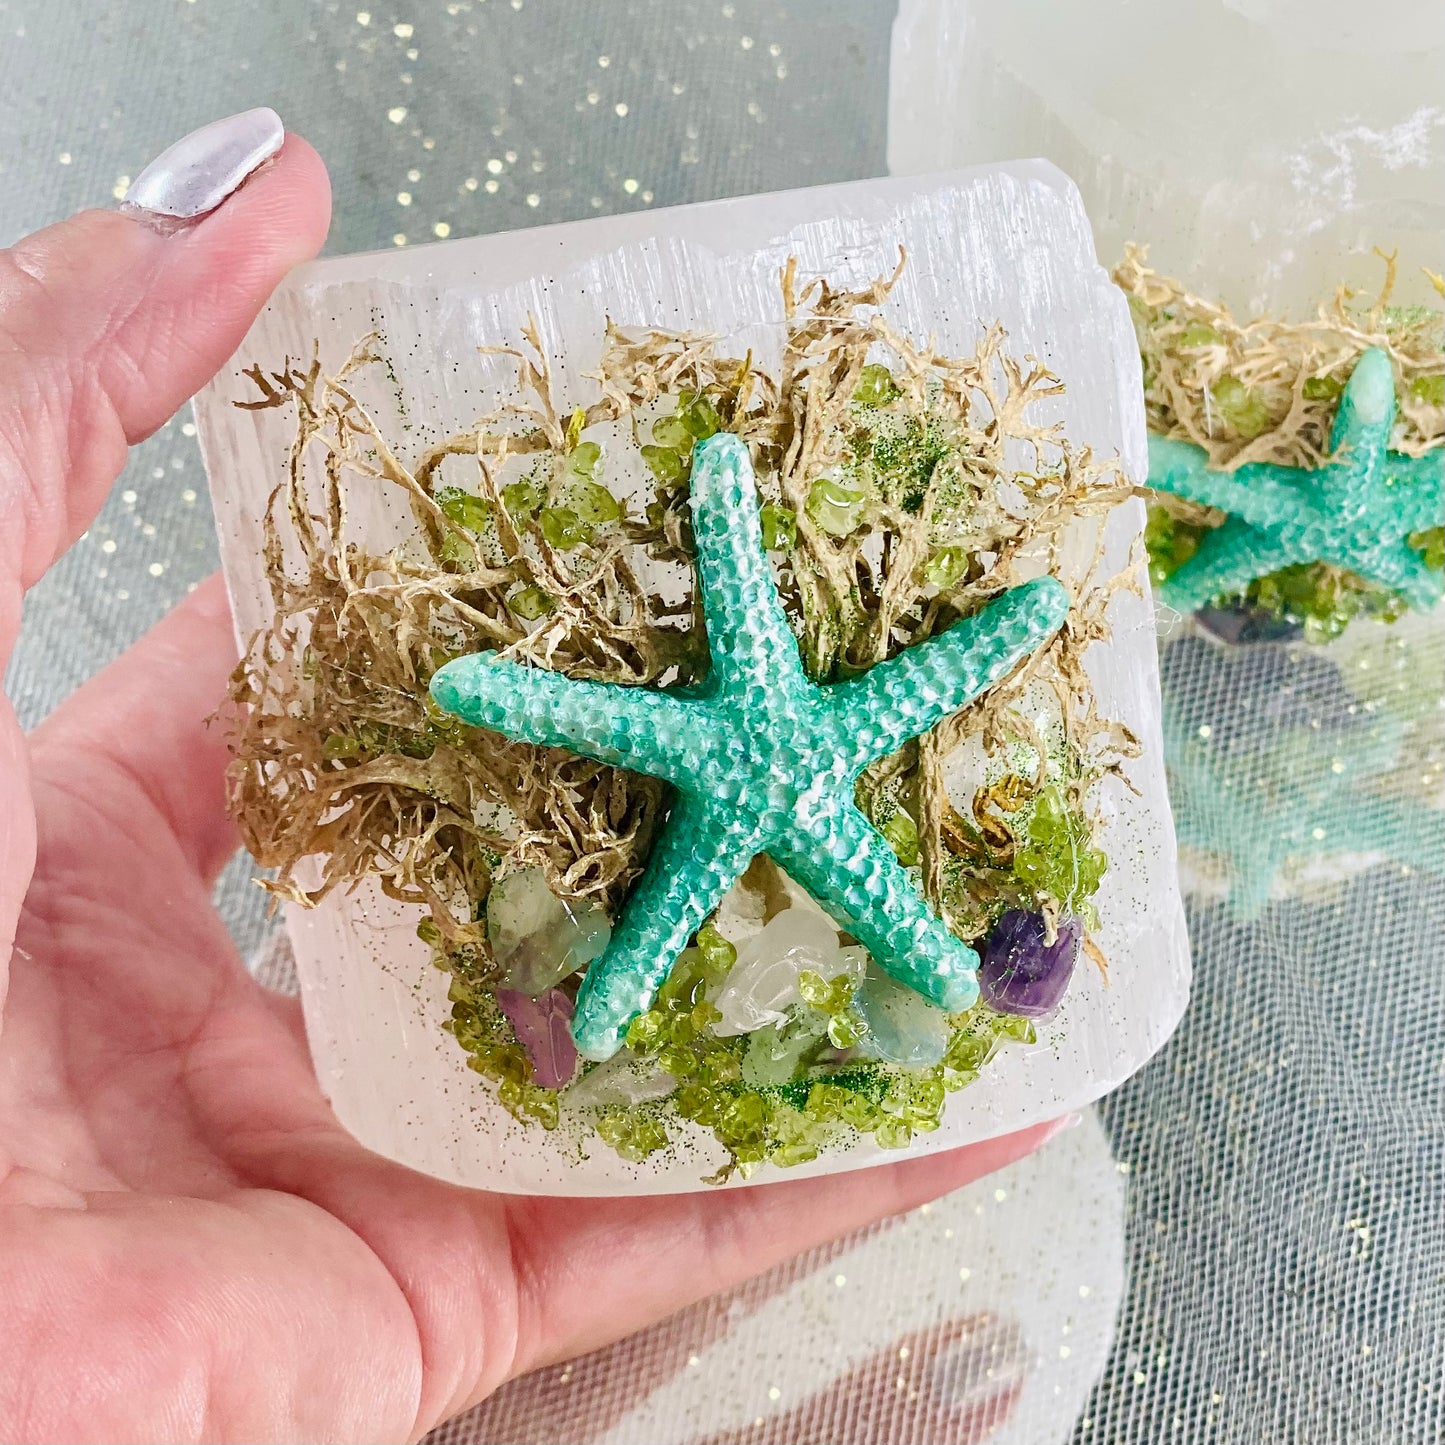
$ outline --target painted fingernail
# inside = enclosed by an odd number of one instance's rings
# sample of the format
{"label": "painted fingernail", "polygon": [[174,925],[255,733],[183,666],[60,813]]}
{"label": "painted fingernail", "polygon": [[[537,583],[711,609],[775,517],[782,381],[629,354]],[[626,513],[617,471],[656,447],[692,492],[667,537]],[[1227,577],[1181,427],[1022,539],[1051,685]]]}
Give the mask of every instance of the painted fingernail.
{"label": "painted fingernail", "polygon": [[144,169],[124,194],[124,206],[183,221],[197,217],[217,208],[263,163],[278,152],[284,140],[284,128],[278,114],[263,106],[200,127],[166,149]]}

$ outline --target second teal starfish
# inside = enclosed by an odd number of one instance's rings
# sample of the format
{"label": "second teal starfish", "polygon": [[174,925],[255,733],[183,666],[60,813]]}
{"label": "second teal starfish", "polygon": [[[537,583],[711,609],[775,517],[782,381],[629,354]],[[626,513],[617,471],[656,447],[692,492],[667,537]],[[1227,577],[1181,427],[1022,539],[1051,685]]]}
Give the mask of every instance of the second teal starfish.
{"label": "second teal starfish", "polygon": [[632,1020],[647,1007],[679,954],[756,854],[766,852],[815,898],[893,977],[951,1012],[969,1007],[977,998],[977,954],[939,921],[885,842],[854,804],[858,773],[982,693],[1057,629],[1069,609],[1068,593],[1048,575],[1010,590],[979,613],[849,681],[820,687],[807,679],[762,547],[756,487],[746,446],[731,434],[719,434],[695,447],[690,489],[699,580],[712,664],[704,684],[685,693],[587,682],[480,653],[452,660],[434,674],[430,687],[437,704],[471,724],[663,778],[676,787],[676,801],[602,956],[591,964],[580,988],[572,1028],[580,1052],[598,1061],[616,1053]]}
{"label": "second teal starfish", "polygon": [[1210,469],[1206,451],[1188,442],[1155,436],[1149,437],[1150,487],[1230,513],[1226,522],[1202,537],[1198,551],[1161,584],[1158,598],[1181,612],[1192,612],[1217,598],[1242,594],[1254,580],[1291,565],[1318,561],[1329,562],[1397,592],[1418,610],[1428,610],[1441,600],[1445,581],[1405,539],[1412,533],[1441,524],[1445,502],[1445,452],[1411,458],[1387,449],[1396,411],[1392,369],[1386,352],[1372,348],[1361,355],[1341,396],[1331,440],[1332,459],[1318,468],[1294,468],[1265,463],[1247,464],[1232,472]]}

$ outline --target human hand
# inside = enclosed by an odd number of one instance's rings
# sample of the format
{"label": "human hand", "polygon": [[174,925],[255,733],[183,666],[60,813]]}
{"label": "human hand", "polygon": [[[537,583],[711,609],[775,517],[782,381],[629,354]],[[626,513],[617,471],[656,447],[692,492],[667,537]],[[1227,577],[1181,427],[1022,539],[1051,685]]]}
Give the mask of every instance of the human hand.
{"label": "human hand", "polygon": [[[298,1007],[250,979],[210,901],[214,878],[237,844],[223,806],[224,743],[206,724],[236,659],[225,595],[214,578],[26,738],[7,704],[0,715],[0,1438],[8,1440],[373,1440],[414,1438],[518,1374],[602,1344],[810,1246],[952,1189],[1025,1153],[1049,1132],[1045,1127],[970,1148],[824,1179],[662,1199],[520,1199],[465,1190],[421,1176],[366,1151],[335,1122],[310,1067]],[[153,431],[227,359],[284,271],[320,248],[330,214],[326,173],[310,147],[290,136],[279,155],[217,209],[189,224],[156,228],[132,213],[87,212],[0,252],[0,667],[15,642],[22,596],[91,521],[133,443]]]}

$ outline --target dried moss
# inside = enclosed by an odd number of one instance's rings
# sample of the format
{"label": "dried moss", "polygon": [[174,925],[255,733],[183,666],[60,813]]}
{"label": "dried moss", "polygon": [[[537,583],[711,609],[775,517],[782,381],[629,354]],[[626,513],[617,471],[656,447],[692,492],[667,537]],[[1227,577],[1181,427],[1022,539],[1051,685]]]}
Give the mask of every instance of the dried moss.
{"label": "dried moss", "polygon": [[1379,295],[1367,305],[1343,286],[1309,321],[1293,322],[1265,316],[1239,321],[1224,305],[1207,301],[1147,267],[1145,248],[1131,245],[1112,276],[1129,298],[1140,344],[1149,428],[1157,433],[1187,440],[1207,450],[1212,465],[1229,471],[1254,461],[1313,468],[1328,458],[1330,432],[1339,396],[1361,353],[1373,347],[1386,351],[1394,368],[1399,419],[1391,447],[1416,457],[1445,445],[1445,311],[1432,307],[1394,307],[1389,302],[1396,283],[1396,257],[1380,254],[1386,271]]}
{"label": "dried moss", "polygon": [[[1240,322],[1223,306],[1208,302],[1146,266],[1144,248],[1130,246],[1113,276],[1129,297],[1141,350],[1149,426],[1157,433],[1187,440],[1206,449],[1212,465],[1228,471],[1254,461],[1315,468],[1328,458],[1332,424],[1345,383],[1363,350],[1378,346],[1390,356],[1395,375],[1398,420],[1391,446],[1416,457],[1445,444],[1445,311],[1427,307],[1400,308],[1389,304],[1396,282],[1396,258],[1380,253],[1386,270],[1379,295],[1366,305],[1344,287],[1307,322],[1292,323],[1264,316]],[[1393,621],[1405,608],[1393,592],[1330,563],[1314,562],[1281,570],[1253,583],[1240,599],[1249,607],[1300,627],[1310,641],[1329,641],[1358,615]],[[1148,542],[1153,576],[1160,582],[1192,555],[1205,531],[1223,521],[1223,514],[1171,497],[1156,497],[1151,506]],[[1409,540],[1430,561],[1430,534],[1420,533]]]}

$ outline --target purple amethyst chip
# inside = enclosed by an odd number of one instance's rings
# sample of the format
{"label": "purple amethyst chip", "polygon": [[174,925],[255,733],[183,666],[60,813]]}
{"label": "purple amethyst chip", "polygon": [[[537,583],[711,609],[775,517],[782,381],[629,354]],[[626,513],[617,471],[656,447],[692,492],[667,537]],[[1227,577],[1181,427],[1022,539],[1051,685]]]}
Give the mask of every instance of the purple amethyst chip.
{"label": "purple amethyst chip", "polygon": [[570,1081],[576,1072],[578,1057],[569,1025],[573,1012],[573,1002],[561,989],[551,988],[536,998],[518,990],[502,989],[495,994],[497,1003],[512,1025],[518,1041],[526,1052],[533,1066],[533,1082],[543,1088],[560,1089]]}
{"label": "purple amethyst chip", "polygon": [[1009,910],[1002,915],[984,950],[978,976],[981,995],[996,1010],[1033,1019],[1051,1013],[1062,999],[1075,965],[1083,933],[1078,918],[1062,919],[1052,944],[1047,943],[1047,924],[1042,914],[1020,910]]}

